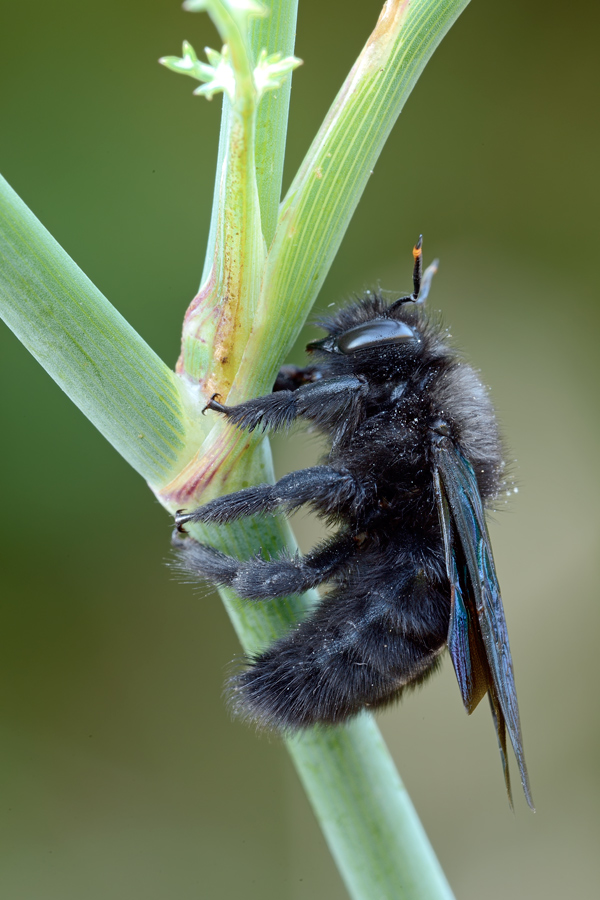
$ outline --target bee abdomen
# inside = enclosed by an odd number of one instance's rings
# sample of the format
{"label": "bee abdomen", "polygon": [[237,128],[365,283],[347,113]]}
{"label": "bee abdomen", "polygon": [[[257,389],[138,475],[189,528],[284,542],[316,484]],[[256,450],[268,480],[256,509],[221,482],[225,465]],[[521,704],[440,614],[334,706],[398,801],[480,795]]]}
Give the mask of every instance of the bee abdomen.
{"label": "bee abdomen", "polygon": [[418,684],[437,667],[439,656],[445,645],[448,630],[449,608],[447,587],[427,580],[417,569],[399,580],[397,572],[379,579],[376,591],[367,589],[374,573],[357,570],[355,579],[332,591],[310,617],[252,661],[250,666],[232,679],[232,703],[236,712],[268,728],[296,730],[318,723],[339,723],[357,713],[361,708],[382,706],[399,697],[406,687]]}

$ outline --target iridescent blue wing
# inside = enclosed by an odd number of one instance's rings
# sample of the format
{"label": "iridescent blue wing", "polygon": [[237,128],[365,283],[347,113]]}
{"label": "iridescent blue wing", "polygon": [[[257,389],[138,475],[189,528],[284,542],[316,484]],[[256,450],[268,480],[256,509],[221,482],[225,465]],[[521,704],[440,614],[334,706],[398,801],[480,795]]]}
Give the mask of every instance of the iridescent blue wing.
{"label": "iridescent blue wing", "polygon": [[505,720],[499,704],[481,635],[475,603],[462,551],[460,553],[460,564],[457,560],[458,545],[455,541],[455,533],[446,494],[440,480],[439,471],[434,471],[434,483],[444,540],[447,572],[451,589],[451,607],[448,638],[448,646],[464,704],[468,714],[472,713],[482,698],[487,693],[496,730],[508,797],[512,808],[512,795],[507,757]]}
{"label": "iridescent blue wing", "polygon": [[[488,691],[491,677],[477,619],[477,615],[468,578],[465,571],[464,555],[460,552],[460,560],[457,560],[457,552],[460,548],[456,541],[456,535],[445,490],[440,480],[439,471],[434,471],[434,482],[439,514],[444,540],[446,568],[451,590],[451,610],[447,643],[466,710],[470,715]],[[459,575],[459,566],[463,576]]]}
{"label": "iridescent blue wing", "polygon": [[509,798],[510,793],[505,734],[507,729],[519,767],[522,785],[529,807],[534,808],[524,756],[517,698],[506,622],[482,503],[475,474],[470,463],[448,439],[442,439],[435,449],[435,484],[439,515],[444,537],[447,572],[451,587],[451,611],[448,644],[465,706],[471,713],[487,689],[495,724]]}

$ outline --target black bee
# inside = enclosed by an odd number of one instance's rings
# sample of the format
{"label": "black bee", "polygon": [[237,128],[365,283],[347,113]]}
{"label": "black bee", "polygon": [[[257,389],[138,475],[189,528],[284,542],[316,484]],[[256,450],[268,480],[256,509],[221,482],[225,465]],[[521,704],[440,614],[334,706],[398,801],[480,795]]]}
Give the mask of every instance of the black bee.
{"label": "black bee", "polygon": [[213,397],[207,405],[238,428],[272,430],[288,427],[299,417],[312,423],[330,437],[331,448],[323,464],[289,474],[276,483],[250,487],[212,501],[191,512],[179,511],[175,521],[180,531],[187,522],[226,523],[243,516],[293,510],[306,504],[339,529],[332,537],[305,556],[240,561],[182,535],[177,542],[185,567],[213,584],[230,586],[240,597],[264,600],[304,591],[330,581],[332,587],[307,619],[257,657],[233,681],[234,704],[241,713],[268,727],[294,731],[317,723],[340,723],[364,709],[384,706],[437,670],[447,644],[465,707],[470,714],[487,692],[497,733],[508,796],[512,803],[506,748],[506,729],[514,749],[527,802],[533,806],[524,755],[508,633],[483,509],[504,489],[502,450],[492,404],[476,373],[449,347],[445,331],[427,317],[423,305],[437,264],[422,273],[421,237],[414,248],[413,293],[390,304],[373,293],[320,322],[328,336],[307,346],[317,364],[305,370],[283,367],[273,393],[228,408]]}

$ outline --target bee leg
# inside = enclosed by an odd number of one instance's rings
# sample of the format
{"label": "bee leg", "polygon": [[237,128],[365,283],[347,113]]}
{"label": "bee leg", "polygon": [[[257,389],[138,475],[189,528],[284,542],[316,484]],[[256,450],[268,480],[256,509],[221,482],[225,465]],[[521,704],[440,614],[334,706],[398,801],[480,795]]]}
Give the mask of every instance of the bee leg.
{"label": "bee leg", "polygon": [[296,418],[301,417],[323,424],[346,419],[352,419],[352,414],[360,404],[361,399],[369,392],[365,378],[352,375],[345,375],[304,384],[294,390],[278,390],[262,397],[252,399],[234,406],[226,406],[214,399],[219,395],[214,395],[205,408],[223,414],[230,423],[241,429],[252,431],[259,426],[263,431],[282,429],[290,426]]}
{"label": "bee leg", "polygon": [[309,503],[322,510],[335,512],[341,503],[364,498],[365,486],[359,483],[346,471],[339,471],[327,466],[316,466],[288,474],[274,484],[261,484],[219,497],[192,511],[179,510],[175,517],[175,524],[180,531],[185,524],[196,522],[223,524],[249,515],[271,513],[279,509],[289,512]]}
{"label": "bee leg", "polygon": [[183,566],[197,576],[220,586],[228,586],[240,597],[255,599],[269,599],[296,593],[301,593],[326,581],[347,562],[348,558],[355,552],[355,543],[349,536],[343,535],[327,542],[305,556],[296,555],[292,557],[283,555],[270,560],[258,556],[246,561],[241,561],[190,538],[184,538],[175,530],[173,542]]}

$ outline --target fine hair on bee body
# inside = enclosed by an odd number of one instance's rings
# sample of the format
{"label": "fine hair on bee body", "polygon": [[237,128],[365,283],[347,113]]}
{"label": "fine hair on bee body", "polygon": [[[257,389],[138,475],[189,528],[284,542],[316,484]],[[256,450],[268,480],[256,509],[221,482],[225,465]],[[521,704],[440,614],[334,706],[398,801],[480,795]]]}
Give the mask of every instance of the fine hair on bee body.
{"label": "fine hair on bee body", "polygon": [[[527,803],[533,807],[524,754],[508,636],[484,513],[504,488],[502,449],[492,403],[476,372],[451,348],[444,327],[427,315],[424,305],[437,264],[422,271],[422,238],[413,249],[413,292],[390,303],[373,292],[319,321],[327,336],[308,345],[312,364],[304,369],[284,365],[271,394],[228,407],[213,396],[207,406],[241,429],[284,430],[299,418],[327,436],[329,449],[322,464],[288,474],[274,484],[261,484],[215,499],[197,509],[177,512],[175,545],[184,566],[206,582],[231,587],[240,597],[264,601],[328,584],[319,604],[305,620],[247,663],[231,682],[234,709],[262,726],[290,732],[316,724],[340,724],[363,709],[383,707],[434,673],[447,646],[465,706],[469,714],[487,693],[496,729],[508,795],[511,799],[506,732],[514,750]],[[333,535],[304,556],[254,557],[244,562],[194,540],[184,532],[185,523],[223,524],[248,515],[291,511],[308,506],[335,528]]]}

